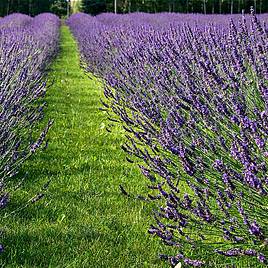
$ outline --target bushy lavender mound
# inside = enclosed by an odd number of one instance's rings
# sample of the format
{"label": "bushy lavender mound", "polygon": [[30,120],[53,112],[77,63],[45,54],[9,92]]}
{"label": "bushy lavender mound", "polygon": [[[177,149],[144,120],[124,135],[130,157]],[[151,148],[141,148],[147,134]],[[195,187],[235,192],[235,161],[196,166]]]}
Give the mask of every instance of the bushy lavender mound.
{"label": "bushy lavender mound", "polygon": [[43,116],[43,109],[45,104],[42,100],[46,91],[43,76],[46,68],[58,51],[59,31],[59,18],[52,14],[42,14],[32,18],[28,16],[20,14],[12,14],[0,20],[0,181],[0,191],[1,195],[0,202],[0,209],[7,205],[8,197],[6,188],[10,177],[14,176],[18,171],[22,163],[40,147],[51,124],[51,122],[42,130],[39,139],[34,139],[38,130],[36,125]]}
{"label": "bushy lavender mound", "polygon": [[128,141],[122,148],[129,154],[128,161],[137,163],[150,182],[147,198],[155,202],[158,208],[154,213],[155,222],[148,231],[171,247],[169,256],[161,254],[162,258],[170,261],[172,265],[182,262],[191,266],[210,266],[217,255],[232,257],[242,256],[256,259],[262,263],[267,263],[268,227],[267,221],[268,209],[268,146],[267,142],[268,118],[268,30],[264,22],[268,20],[267,14],[256,17],[252,11],[252,15],[214,16],[172,14],[141,14],[121,15],[105,14],[95,17],[80,13],[72,16],[68,23],[79,44],[83,60],[88,71],[92,72],[104,79],[106,100],[104,106],[111,116],[111,120],[120,122],[124,127]]}

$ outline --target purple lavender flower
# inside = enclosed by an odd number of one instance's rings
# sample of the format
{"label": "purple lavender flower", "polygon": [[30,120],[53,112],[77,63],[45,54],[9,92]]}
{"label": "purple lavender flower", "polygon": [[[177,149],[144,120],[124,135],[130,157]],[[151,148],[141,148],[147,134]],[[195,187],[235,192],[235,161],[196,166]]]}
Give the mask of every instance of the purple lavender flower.
{"label": "purple lavender flower", "polygon": [[[1,19],[0,24],[0,179],[0,188],[1,192],[0,197],[0,208],[5,208],[8,204],[10,196],[8,187],[8,183],[11,177],[15,177],[21,166],[43,143],[52,121],[49,121],[46,127],[40,131],[41,134],[37,140],[33,140],[33,133],[38,133],[39,129],[38,122],[43,119],[45,103],[42,101],[46,92],[46,85],[43,80],[46,69],[58,51],[59,33],[60,22],[58,17],[52,14],[41,14],[33,18],[26,15],[18,14],[12,14]],[[3,245],[0,245],[0,253],[4,250]]]}
{"label": "purple lavender flower", "polygon": [[[206,266],[218,254],[227,257],[245,256],[265,261],[265,256],[260,253],[268,232],[266,221],[268,196],[267,170],[268,96],[268,39],[266,26],[259,21],[267,21],[267,13],[257,18],[254,14],[241,16],[178,14],[136,14],[120,15],[104,14],[94,17],[82,13],[71,16],[67,22],[78,42],[82,59],[86,66],[86,70],[105,80],[104,95],[106,99],[104,107],[122,125],[126,132],[127,141],[123,148],[133,161],[140,163],[141,171],[150,181],[148,197],[156,204],[155,219],[159,228],[150,228],[150,233],[160,238],[166,245],[175,246],[180,245],[181,256],[164,256],[174,265],[180,261],[190,266],[203,265],[205,261],[200,260],[198,252],[203,251],[209,252],[211,259],[206,261]],[[216,248],[221,242],[225,250]]]}

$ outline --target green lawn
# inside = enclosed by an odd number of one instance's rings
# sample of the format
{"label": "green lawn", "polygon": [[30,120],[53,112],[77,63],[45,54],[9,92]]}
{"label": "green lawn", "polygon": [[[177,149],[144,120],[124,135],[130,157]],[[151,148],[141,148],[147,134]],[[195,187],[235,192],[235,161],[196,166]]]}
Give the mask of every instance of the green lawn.
{"label": "green lawn", "polygon": [[53,86],[49,88],[46,99],[48,106],[46,113],[46,119],[53,118],[55,122],[49,134],[50,143],[48,149],[33,157],[24,167],[24,172],[29,172],[26,176],[26,181],[21,189],[15,193],[8,210],[18,206],[21,201],[37,192],[41,185],[48,180],[52,180],[47,196],[42,200],[26,208],[13,216],[3,219],[1,224],[4,230],[3,242],[5,250],[0,259],[0,267],[133,267],[166,267],[158,258],[157,253],[161,251],[159,242],[147,234],[149,210],[144,208],[142,202],[123,196],[118,188],[120,183],[133,193],[141,191],[145,181],[136,168],[124,161],[125,156],[120,146],[123,141],[120,132],[110,134],[105,129],[106,122],[104,113],[97,109],[101,106],[99,102],[102,91],[101,84],[94,78],[90,79],[79,66],[79,56],[76,44],[67,27],[63,26],[61,32],[61,52],[51,67],[48,80],[54,80]]}

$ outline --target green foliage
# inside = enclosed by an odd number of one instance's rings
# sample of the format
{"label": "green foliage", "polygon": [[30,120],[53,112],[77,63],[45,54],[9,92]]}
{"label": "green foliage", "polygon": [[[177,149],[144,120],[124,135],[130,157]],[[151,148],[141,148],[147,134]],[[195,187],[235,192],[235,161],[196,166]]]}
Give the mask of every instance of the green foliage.
{"label": "green foliage", "polygon": [[263,12],[268,12],[268,1],[264,0],[115,0],[83,0],[83,5],[85,13],[97,14],[103,12],[114,12],[114,6],[117,1],[117,9],[119,13],[136,12],[164,12],[162,11],[171,12],[175,12],[214,13],[241,13],[243,9],[247,12],[249,12],[251,6],[255,7],[256,13]]}
{"label": "green foliage", "polygon": [[87,13],[96,14],[108,11],[109,9],[106,0],[83,0],[83,11]]}
{"label": "green foliage", "polygon": [[54,0],[4,0],[0,0],[0,16],[4,16],[11,13],[18,12],[31,15],[35,15],[41,13],[50,11],[50,7]]}
{"label": "green foliage", "polygon": [[71,13],[73,13],[71,14],[76,13],[82,10],[82,0],[72,0],[70,4],[71,4]]}
{"label": "green foliage", "polygon": [[67,11],[66,10],[67,5],[66,0],[0,0],[0,16],[4,16],[13,13],[17,12],[27,14],[33,16],[34,16],[41,13],[48,12],[53,12],[60,16],[65,15],[66,15]]}
{"label": "green foliage", "polygon": [[50,7],[50,11],[60,17],[66,16],[67,14],[67,1],[65,0],[55,0],[51,5]]}
{"label": "green foliage", "polygon": [[[241,13],[243,9],[249,14],[250,7],[253,6],[257,13],[264,12],[268,12],[268,0],[116,0],[117,4],[117,10],[119,13],[136,12],[138,11],[143,12],[164,12],[162,11],[172,12],[217,13]],[[66,0],[0,0],[0,17],[15,12],[19,12],[31,15],[35,15],[44,12],[53,12],[61,16],[63,16],[67,14]],[[115,0],[71,0],[71,11],[74,13],[80,11],[92,14],[98,14],[104,12],[114,12],[114,6]]]}

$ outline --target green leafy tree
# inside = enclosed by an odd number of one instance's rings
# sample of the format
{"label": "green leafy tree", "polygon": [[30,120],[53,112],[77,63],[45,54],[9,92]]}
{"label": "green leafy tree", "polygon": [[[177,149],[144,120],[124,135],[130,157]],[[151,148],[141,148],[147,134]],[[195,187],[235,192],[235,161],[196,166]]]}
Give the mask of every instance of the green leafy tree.
{"label": "green leafy tree", "polygon": [[0,0],[0,16],[3,16],[16,12],[22,13],[34,16],[35,15],[40,14],[38,13],[48,12],[50,11],[50,7],[54,0]]}
{"label": "green leafy tree", "polygon": [[[220,13],[224,14],[235,13],[241,13],[243,9],[248,14],[252,5],[255,9],[256,13],[264,12],[268,12],[268,0],[71,0],[71,10],[73,13],[81,10],[94,15],[104,12],[115,12],[115,3],[117,4],[116,9],[118,13],[138,12],[149,12],[153,13],[160,12],[183,12],[187,13],[191,12],[200,13]],[[44,12],[53,12],[60,16],[66,16],[67,12],[67,4],[66,0],[0,0],[0,17],[15,12],[19,12],[27,14],[34,15]]]}
{"label": "green leafy tree", "polygon": [[82,1],[80,0],[71,0],[70,4],[71,6],[71,13],[76,13],[82,10]]}
{"label": "green leafy tree", "polygon": [[50,8],[50,11],[60,17],[62,17],[66,16],[68,11],[67,10],[67,1],[65,0],[55,0],[52,4]]}

